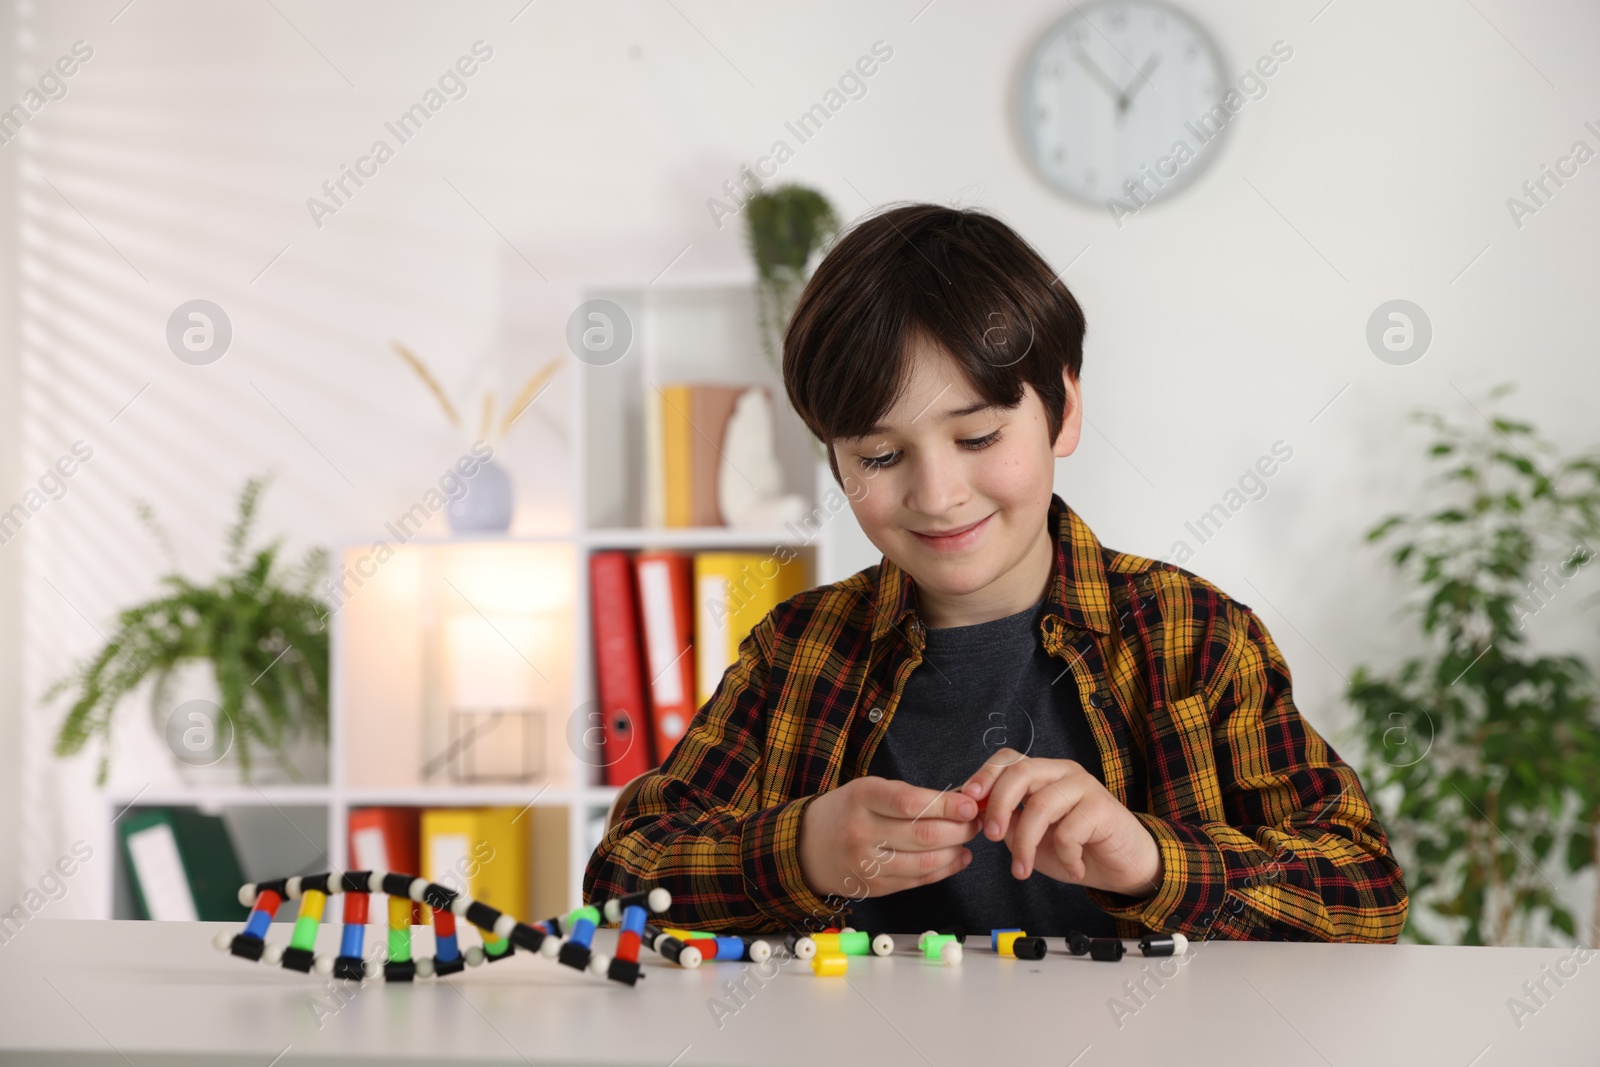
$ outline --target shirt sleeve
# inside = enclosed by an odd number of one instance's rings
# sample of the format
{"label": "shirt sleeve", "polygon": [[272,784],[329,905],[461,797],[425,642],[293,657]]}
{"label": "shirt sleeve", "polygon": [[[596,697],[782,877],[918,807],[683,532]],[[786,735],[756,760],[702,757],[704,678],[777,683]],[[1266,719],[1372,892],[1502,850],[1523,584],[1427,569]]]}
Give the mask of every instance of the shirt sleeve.
{"label": "shirt sleeve", "polygon": [[583,878],[583,897],[588,903],[659,886],[671,892],[673,924],[705,931],[731,930],[754,931],[790,927],[837,912],[808,888],[800,872],[799,843],[802,818],[811,795],[763,808],[767,715],[767,683],[774,630],[770,613],[740,644],[737,658],[661,767],[647,776],[590,858]]}
{"label": "shirt sleeve", "polygon": [[1217,699],[1203,694],[1172,706],[1174,716],[1204,716],[1212,729],[1211,767],[1202,753],[1192,762],[1190,782],[1204,811],[1221,811],[1222,820],[1181,821],[1135,812],[1158,844],[1163,866],[1163,882],[1152,895],[1138,898],[1091,888],[1088,895],[1107,912],[1159,932],[1181,932],[1193,939],[1395,942],[1404,926],[1410,901],[1401,870],[1357,776],[1298,712],[1293,702],[1289,670],[1277,646],[1252,610],[1237,608],[1242,647],[1234,668],[1216,689]]}

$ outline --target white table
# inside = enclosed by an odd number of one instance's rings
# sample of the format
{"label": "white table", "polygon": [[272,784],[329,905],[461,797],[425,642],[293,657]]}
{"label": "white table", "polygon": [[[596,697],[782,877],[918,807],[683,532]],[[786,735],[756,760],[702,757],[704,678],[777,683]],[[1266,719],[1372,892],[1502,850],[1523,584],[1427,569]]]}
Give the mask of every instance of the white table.
{"label": "white table", "polygon": [[[319,1020],[313,1005],[326,980],[231,957],[211,948],[214,933],[237,924],[34,921],[0,949],[0,1064],[318,1064],[356,1061],[416,1064],[624,1064],[657,1067],[726,1064],[1018,1065],[1174,1064],[1451,1065],[1600,1065],[1600,952],[1577,970],[1519,1029],[1506,1001],[1568,954],[1565,950],[1215,942],[1196,945],[1184,965],[1131,953],[1115,964],[1068,956],[1057,938],[1042,962],[998,958],[972,936],[962,966],[950,969],[915,955],[909,936],[891,958],[853,958],[847,978],[817,978],[806,963],[768,964],[765,987],[751,980],[741,1008],[723,988],[753,964],[713,963],[687,972],[645,952],[647,979],[630,989],[524,953],[447,979],[359,986],[336,1013]],[[1123,985],[1145,976],[1147,966],[1165,985],[1146,978],[1150,994],[1139,1010],[1114,1021],[1110,998],[1135,1008]],[[319,953],[336,949],[338,926],[322,927]],[[738,1012],[715,1022],[711,1005],[719,998]],[[278,923],[268,939],[288,941],[289,924]],[[614,933],[601,931],[596,947],[610,948]],[[419,927],[419,949],[432,942]]]}

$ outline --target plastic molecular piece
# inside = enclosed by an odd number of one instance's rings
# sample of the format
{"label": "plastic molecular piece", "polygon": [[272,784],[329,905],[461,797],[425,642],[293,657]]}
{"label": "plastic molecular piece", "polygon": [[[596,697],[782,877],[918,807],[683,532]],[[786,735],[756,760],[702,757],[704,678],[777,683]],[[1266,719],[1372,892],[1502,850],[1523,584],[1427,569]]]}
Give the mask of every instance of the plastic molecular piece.
{"label": "plastic molecular piece", "polygon": [[763,963],[772,957],[773,950],[770,943],[763,939],[746,939],[745,946],[745,958],[752,962]]}
{"label": "plastic molecular piece", "polygon": [[1089,954],[1091,947],[1091,939],[1081,931],[1071,930],[1067,937],[1067,944],[1069,952],[1073,955],[1080,956]]}
{"label": "plastic molecular piece", "polygon": [[893,938],[885,932],[873,938],[871,944],[872,953],[876,956],[883,957],[893,954],[895,946]]}
{"label": "plastic molecular piece", "polygon": [[[390,871],[335,871],[244,884],[237,897],[252,906],[245,928],[230,937],[224,932],[212,939],[215,946],[242,958],[347,981],[385,980],[404,982],[450,975],[470,967],[511,957],[518,947],[539,955],[558,956],[562,947],[585,952],[588,972],[611,977],[616,963],[637,964],[638,930],[634,930],[633,960],[626,951],[619,962],[589,948],[598,911],[594,908],[577,909],[570,918],[575,926],[590,924],[569,942],[562,939],[560,919],[530,925],[457,891],[409,874]],[[332,896],[345,895],[337,955],[316,955],[316,942]],[[413,909],[420,902],[433,912],[435,956],[417,956],[413,942]],[[387,942],[364,945],[372,892],[387,895]],[[265,940],[280,905],[293,900],[300,906],[287,944]],[[482,942],[462,950],[457,937],[457,919],[464,919],[479,930]],[[642,906],[659,906],[671,900],[665,889],[641,893]],[[746,952],[744,939],[732,939],[741,952]]]}
{"label": "plastic molecular piece", "polygon": [[[611,979],[631,986],[635,984],[641,976],[638,958],[647,919],[646,908],[636,904],[629,904],[621,913],[621,930],[618,937],[615,958],[609,961],[605,974]],[[595,960],[602,956],[597,953]]]}
{"label": "plastic molecular piece", "polygon": [[1116,961],[1121,959],[1125,952],[1125,947],[1120,938],[1097,938],[1091,938],[1089,953],[1092,959],[1103,961]]}
{"label": "plastic molecular piece", "polygon": [[[557,955],[558,960],[565,965],[581,971],[589,967],[592,939],[601,918],[599,910],[591,905],[574,909],[567,917],[567,923],[571,928],[570,937],[561,945]],[[486,944],[492,955],[494,950]]]}
{"label": "plastic molecular piece", "polygon": [[939,957],[944,966],[956,966],[961,963],[963,956],[963,945],[958,941],[952,940],[943,944],[939,951]]}
{"label": "plastic molecular piece", "polygon": [[821,976],[843,976],[847,974],[849,957],[840,953],[819,953],[812,959],[811,964],[814,974]]}
{"label": "plastic molecular piece", "polygon": [[1146,957],[1181,955],[1186,951],[1187,939],[1181,932],[1168,935],[1156,934],[1145,934],[1137,945]]}
{"label": "plastic molecular piece", "polygon": [[794,957],[803,961],[812,959],[816,955],[817,949],[815,941],[810,936],[802,935],[790,935],[785,938],[785,946]]}
{"label": "plastic molecular piece", "polygon": [[922,937],[922,948],[925,959],[941,959],[943,949],[949,945],[954,944],[959,947],[960,944],[953,935],[933,934]]}
{"label": "plastic molecular piece", "polygon": [[997,928],[991,931],[991,949],[997,953],[1000,953],[1000,939],[1002,934],[1011,933],[1025,936],[1025,931],[1020,928]]}
{"label": "plastic molecular piece", "polygon": [[1047,951],[1046,940],[1042,937],[1018,937],[1011,943],[1011,954],[1019,959],[1034,960],[1044,959]]}
{"label": "plastic molecular piece", "polygon": [[1016,941],[1027,936],[1025,931],[1002,931],[996,933],[995,942],[997,954],[1007,957],[1014,957],[1016,954],[1013,947]]}

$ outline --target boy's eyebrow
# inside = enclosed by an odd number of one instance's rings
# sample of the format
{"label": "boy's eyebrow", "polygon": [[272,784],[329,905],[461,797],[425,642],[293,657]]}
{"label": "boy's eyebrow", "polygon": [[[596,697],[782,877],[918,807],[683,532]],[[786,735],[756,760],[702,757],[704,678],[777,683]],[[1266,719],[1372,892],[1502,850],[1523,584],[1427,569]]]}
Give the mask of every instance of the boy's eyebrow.
{"label": "boy's eyebrow", "polygon": [[[965,407],[947,410],[937,415],[937,421],[944,422],[974,414],[1001,406],[990,402],[981,400]],[[891,432],[892,428],[880,423],[870,428],[859,436],[864,437],[879,435]]]}

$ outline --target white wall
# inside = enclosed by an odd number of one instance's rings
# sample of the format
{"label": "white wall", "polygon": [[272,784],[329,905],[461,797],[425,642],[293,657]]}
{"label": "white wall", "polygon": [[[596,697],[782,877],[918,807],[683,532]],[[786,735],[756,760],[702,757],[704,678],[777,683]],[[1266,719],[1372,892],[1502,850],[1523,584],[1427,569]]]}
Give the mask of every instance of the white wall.
{"label": "white wall", "polygon": [[[1115,227],[1107,213],[1060,200],[1027,171],[1009,127],[1012,84],[1034,36],[1068,8],[1063,3],[581,3],[323,4],[281,0],[274,6],[108,0],[22,9],[21,80],[85,39],[95,56],[4,154],[22,166],[21,479],[31,480],[79,437],[96,449],[67,496],[36,515],[21,543],[26,820],[21,878],[47,863],[86,826],[89,759],[66,767],[47,754],[58,717],[35,699],[127,601],[150,594],[162,557],[133,518],[131,499],[146,496],[174,530],[188,565],[209,568],[236,489],[249,473],[277,468],[265,521],[303,545],[363,538],[415,498],[462,445],[385,347],[397,335],[432,360],[460,399],[492,380],[505,390],[558,350],[574,286],[581,278],[734,267],[745,261],[742,225],[714,226],[705,202],[880,39],[894,56],[780,174],[820,188],[850,217],[888,200],[926,199],[984,206],[1010,220],[1058,267],[1088,312],[1085,444],[1059,468],[1058,487],[1109,545],[1159,557],[1278,439],[1294,457],[1188,566],[1259,610],[1290,659],[1301,711],[1331,737],[1349,718],[1338,696],[1353,665],[1396,658],[1409,631],[1377,555],[1357,548],[1361,532],[1415,491],[1419,445],[1402,420],[1420,402],[1460,411],[1502,379],[1522,382],[1514,407],[1568,447],[1594,440],[1592,324],[1600,166],[1590,165],[1519,231],[1504,201],[1600,119],[1592,54],[1600,13],[1587,3],[1189,0],[1239,73],[1281,38],[1295,53],[1238,119],[1223,154],[1186,194]],[[463,99],[451,102],[320,230],[304,204],[479,38],[495,49]],[[560,524],[561,390],[504,446],[530,523]],[[166,351],[162,330],[174,306],[199,295],[222,304],[236,328],[232,350],[212,367],[187,367]],[[1436,328],[1432,351],[1407,368],[1379,363],[1362,340],[1368,313],[1395,296],[1422,304]],[[1547,638],[1592,649],[1594,622],[1569,615]]]}

